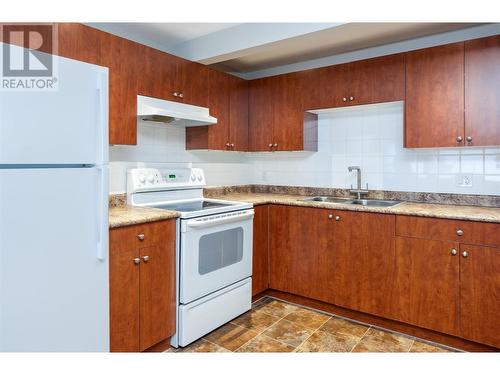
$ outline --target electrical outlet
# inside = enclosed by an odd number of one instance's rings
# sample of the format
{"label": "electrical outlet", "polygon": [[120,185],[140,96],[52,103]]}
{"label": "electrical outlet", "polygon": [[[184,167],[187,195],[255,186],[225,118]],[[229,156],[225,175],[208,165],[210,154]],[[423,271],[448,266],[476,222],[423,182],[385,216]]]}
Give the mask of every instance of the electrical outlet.
{"label": "electrical outlet", "polygon": [[462,187],[469,188],[473,186],[473,176],[471,175],[467,175],[463,174],[457,176],[457,182],[456,186],[458,187]]}

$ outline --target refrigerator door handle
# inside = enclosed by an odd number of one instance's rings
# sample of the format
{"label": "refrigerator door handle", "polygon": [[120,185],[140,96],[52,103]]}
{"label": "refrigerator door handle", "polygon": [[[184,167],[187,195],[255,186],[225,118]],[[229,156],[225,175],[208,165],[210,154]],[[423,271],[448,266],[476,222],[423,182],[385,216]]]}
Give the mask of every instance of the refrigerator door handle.
{"label": "refrigerator door handle", "polygon": [[107,215],[107,202],[104,201],[107,196],[107,191],[106,178],[105,174],[107,168],[98,166],[95,167],[98,174],[98,187],[97,212],[98,215],[97,220],[97,259],[101,261],[105,261],[106,244],[105,237],[105,233],[107,221],[105,219]]}
{"label": "refrigerator door handle", "polygon": [[108,104],[107,90],[108,80],[107,73],[98,73],[97,78],[96,96],[97,104],[96,117],[97,117],[95,122],[97,126],[96,130],[98,146],[97,148],[98,152],[97,158],[98,164],[107,163],[108,157],[108,145],[109,141],[107,128],[108,124],[107,125],[108,110],[107,112]]}

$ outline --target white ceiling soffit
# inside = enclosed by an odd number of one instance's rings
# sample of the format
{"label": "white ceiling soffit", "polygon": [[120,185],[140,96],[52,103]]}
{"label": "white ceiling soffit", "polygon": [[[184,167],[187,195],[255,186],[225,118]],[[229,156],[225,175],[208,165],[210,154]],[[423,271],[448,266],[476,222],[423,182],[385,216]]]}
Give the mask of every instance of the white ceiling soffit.
{"label": "white ceiling soffit", "polygon": [[237,73],[246,73],[319,58],[396,42],[449,31],[470,27],[478,24],[452,23],[349,23],[278,41],[247,50],[245,54],[218,62],[220,69]]}

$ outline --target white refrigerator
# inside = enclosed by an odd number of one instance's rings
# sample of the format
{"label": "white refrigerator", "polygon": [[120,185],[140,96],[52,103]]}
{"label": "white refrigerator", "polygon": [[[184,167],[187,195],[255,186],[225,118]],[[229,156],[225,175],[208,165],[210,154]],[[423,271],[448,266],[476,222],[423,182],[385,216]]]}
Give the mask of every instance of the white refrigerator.
{"label": "white refrigerator", "polygon": [[[108,69],[64,58],[54,57],[57,68],[58,89],[54,91],[0,91],[0,352],[51,351],[109,351],[108,214]],[[0,52],[5,48],[19,48],[0,44]]]}

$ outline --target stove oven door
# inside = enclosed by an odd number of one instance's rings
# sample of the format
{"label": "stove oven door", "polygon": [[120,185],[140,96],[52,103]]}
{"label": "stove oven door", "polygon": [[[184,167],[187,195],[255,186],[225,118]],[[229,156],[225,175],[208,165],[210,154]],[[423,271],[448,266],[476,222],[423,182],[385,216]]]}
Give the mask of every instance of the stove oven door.
{"label": "stove oven door", "polygon": [[180,303],[186,304],[251,276],[252,268],[253,209],[232,212],[185,220],[181,220],[180,263]]}

